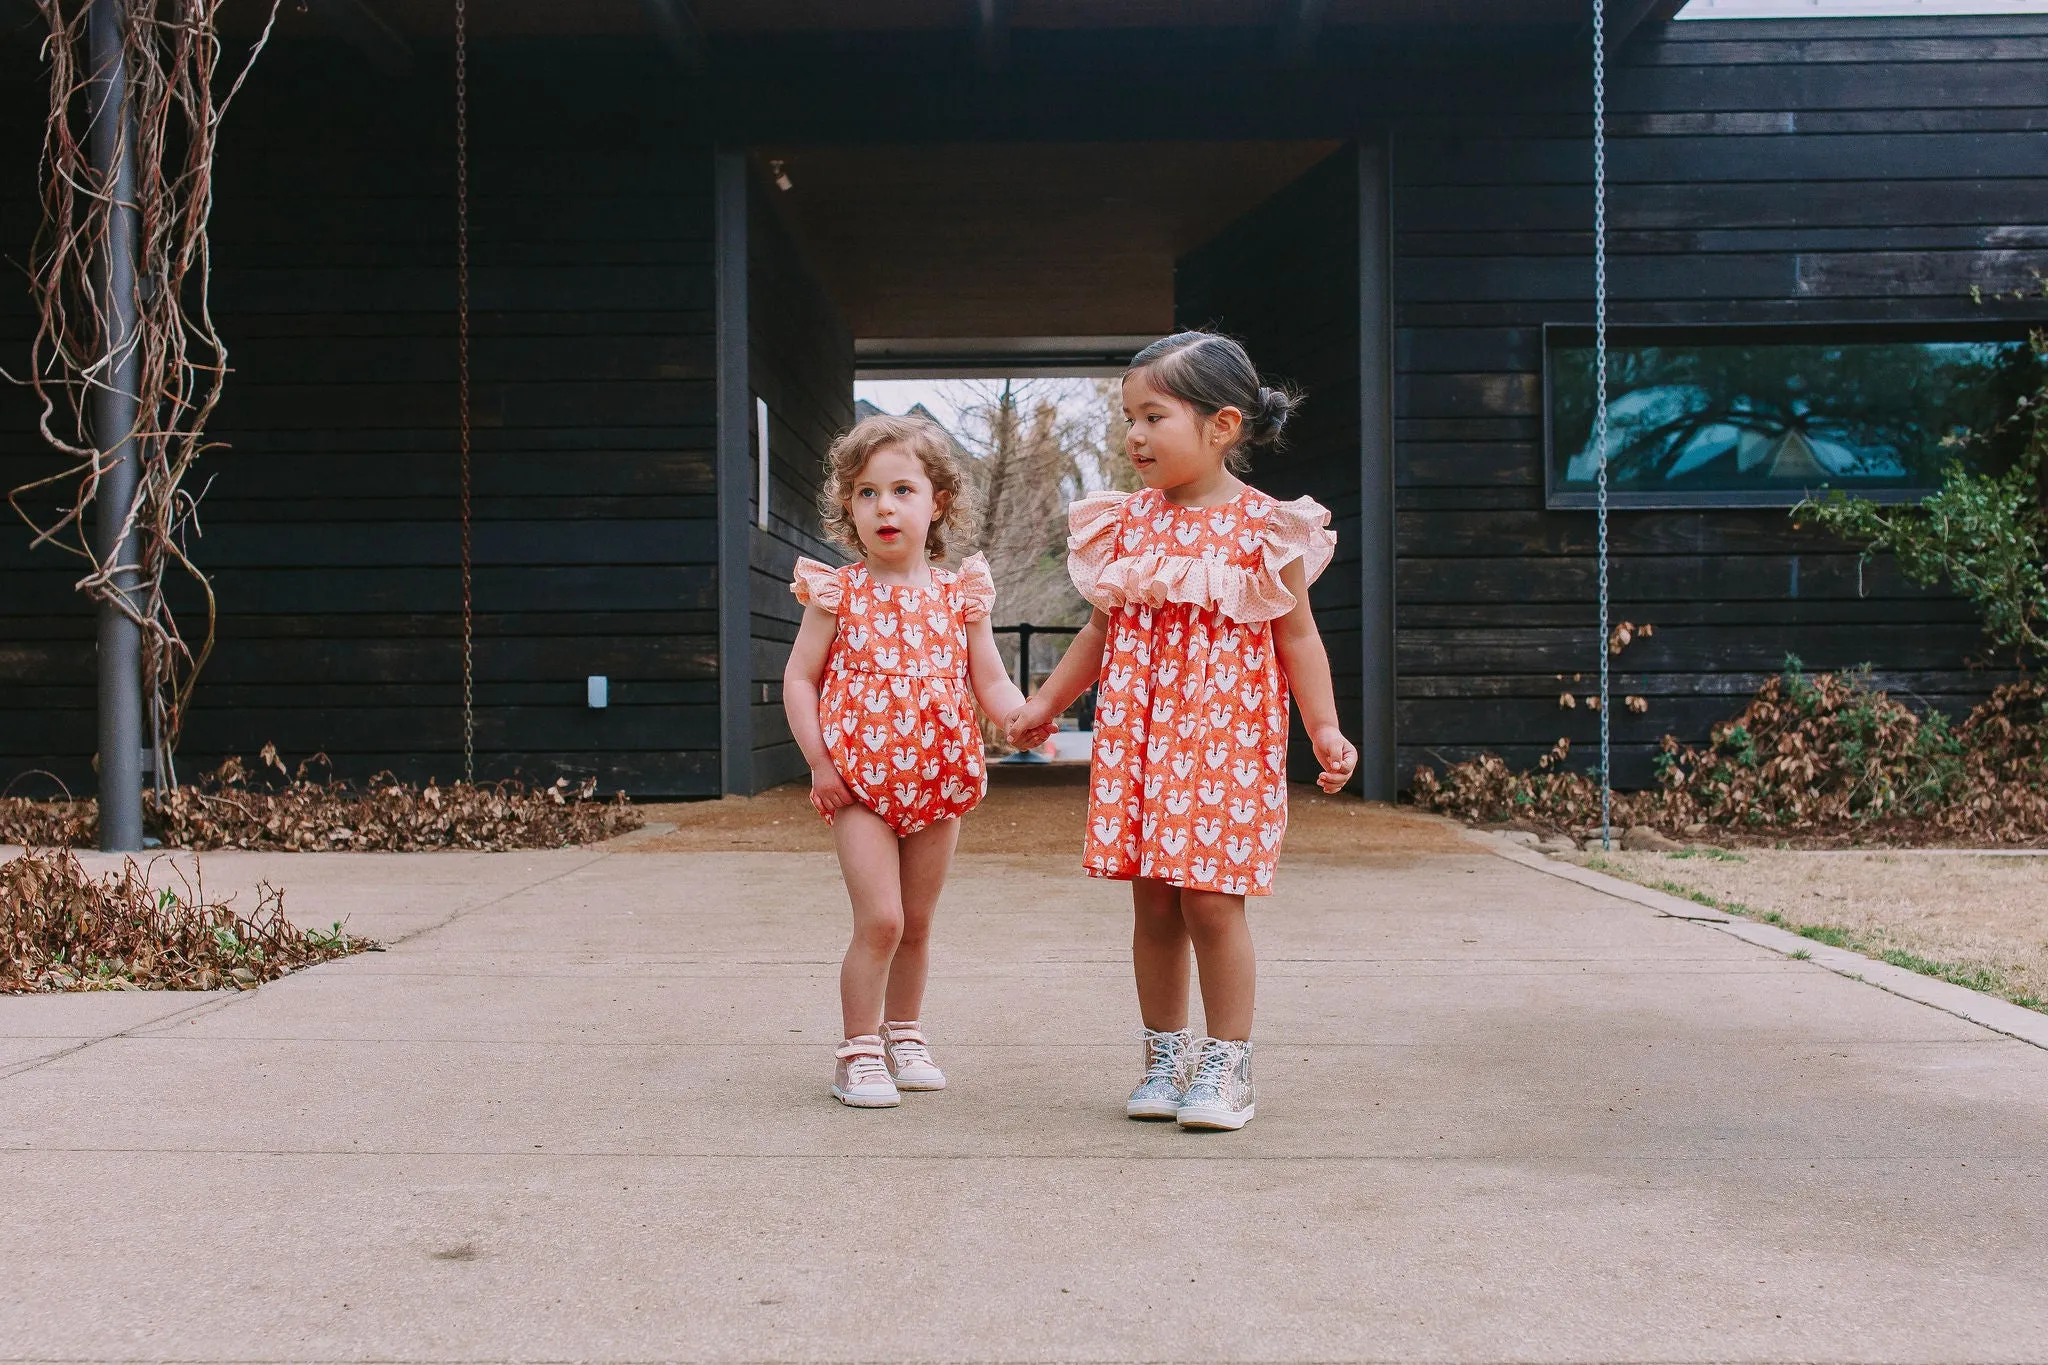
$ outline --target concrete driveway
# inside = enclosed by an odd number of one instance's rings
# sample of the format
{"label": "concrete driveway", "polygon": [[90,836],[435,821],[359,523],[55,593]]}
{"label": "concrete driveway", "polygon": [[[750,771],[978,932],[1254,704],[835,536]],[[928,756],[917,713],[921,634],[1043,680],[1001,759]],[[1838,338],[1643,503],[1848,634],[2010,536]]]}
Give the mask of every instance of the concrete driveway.
{"label": "concrete driveway", "polygon": [[828,854],[634,852],[620,848],[523,855],[207,855],[211,888],[278,881],[301,922],[349,921],[392,946],[239,994],[0,998],[0,1359],[307,1361],[603,1360],[2043,1360],[2048,1344],[2048,1052],[1832,973],[1475,849],[1408,856],[1295,857],[1255,917],[1262,957],[1258,1120],[1241,1134],[1194,1135],[1120,1118],[1137,1063],[1122,889],[1080,879],[1070,858],[963,857],[942,910],[928,1025],[954,1086],[883,1113],[846,1111],[827,1097],[844,897]]}

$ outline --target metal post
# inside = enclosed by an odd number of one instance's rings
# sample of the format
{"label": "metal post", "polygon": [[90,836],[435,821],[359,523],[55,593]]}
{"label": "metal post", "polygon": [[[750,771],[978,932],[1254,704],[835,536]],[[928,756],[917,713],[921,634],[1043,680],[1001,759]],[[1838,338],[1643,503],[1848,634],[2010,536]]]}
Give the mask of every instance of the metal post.
{"label": "metal post", "polygon": [[[110,362],[93,390],[92,421],[95,441],[103,453],[96,509],[96,549],[104,562],[114,564],[113,588],[126,600],[139,586],[139,552],[131,521],[139,478],[134,435],[139,402],[135,265],[137,226],[133,135],[127,107],[123,14],[125,0],[93,0],[89,18],[93,164],[113,201],[97,282]],[[141,801],[143,712],[140,626],[114,602],[100,604],[98,622],[98,719],[100,848],[110,852],[139,851],[143,842]]]}
{"label": "metal post", "polygon": [[1358,281],[1360,505],[1359,545],[1360,565],[1361,699],[1357,783],[1363,797],[1392,803],[1398,795],[1397,737],[1395,476],[1393,450],[1392,339],[1390,272],[1390,139],[1384,136],[1360,142],[1358,153]]}
{"label": "metal post", "polygon": [[721,793],[748,796],[755,792],[752,711],[758,693],[753,662],[751,559],[754,528],[752,509],[754,442],[749,429],[753,408],[750,371],[749,211],[747,154],[737,149],[718,149],[713,157],[713,206],[716,336],[716,490],[719,612],[719,690],[721,721]]}

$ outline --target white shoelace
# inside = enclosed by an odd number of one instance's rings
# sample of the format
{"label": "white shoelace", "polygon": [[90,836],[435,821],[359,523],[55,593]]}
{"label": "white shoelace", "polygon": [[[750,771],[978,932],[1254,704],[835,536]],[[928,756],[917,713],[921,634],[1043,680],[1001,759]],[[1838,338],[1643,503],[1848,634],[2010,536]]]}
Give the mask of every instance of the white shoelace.
{"label": "white shoelace", "polygon": [[875,1080],[888,1078],[887,1068],[882,1057],[871,1053],[861,1052],[847,1057],[847,1078],[849,1087],[856,1088]]}
{"label": "white shoelace", "polygon": [[1220,1090],[1232,1071],[1235,1060],[1234,1050],[1223,1046],[1212,1046],[1204,1051],[1198,1063],[1196,1072],[1190,1083],[1189,1089],[1206,1084]]}
{"label": "white shoelace", "polygon": [[899,1069],[915,1065],[935,1066],[927,1046],[922,1040],[916,1039],[893,1040],[889,1045]]}
{"label": "white shoelace", "polygon": [[1173,1082],[1179,1063],[1180,1035],[1176,1032],[1147,1030],[1143,1030],[1143,1037],[1147,1044],[1150,1061],[1144,1079],[1147,1083],[1157,1080]]}

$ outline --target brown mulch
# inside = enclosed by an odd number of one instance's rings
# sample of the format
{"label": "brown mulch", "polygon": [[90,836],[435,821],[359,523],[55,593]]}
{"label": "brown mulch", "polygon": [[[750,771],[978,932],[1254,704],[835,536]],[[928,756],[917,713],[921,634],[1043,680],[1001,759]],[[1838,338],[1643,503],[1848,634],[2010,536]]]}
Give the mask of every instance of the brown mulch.
{"label": "brown mulch", "polygon": [[[598,842],[639,827],[643,817],[622,795],[599,798],[595,778],[574,786],[565,778],[539,788],[513,781],[414,785],[382,774],[362,786],[308,775],[317,757],[290,773],[271,746],[261,755],[267,772],[252,774],[240,758],[231,758],[211,775],[163,794],[144,790],[144,824],[164,847],[195,850],[354,851],[515,850],[561,848]],[[0,842],[37,847],[93,847],[97,842],[97,805],[94,800],[46,801],[0,797]]]}
{"label": "brown mulch", "polygon": [[[989,796],[962,821],[960,853],[970,855],[1051,856],[1079,860],[1085,829],[1087,769],[1081,764],[1028,767],[992,764]],[[795,782],[746,798],[638,806],[651,825],[674,824],[676,829],[635,835],[614,845],[622,852],[833,851],[830,829],[809,806],[807,782]],[[1453,822],[1413,810],[1366,802],[1349,795],[1329,796],[1311,785],[1290,788],[1290,816],[1283,856],[1342,856],[1359,861],[1472,851]]]}
{"label": "brown mulch", "polygon": [[326,932],[301,930],[285,916],[283,891],[262,884],[255,909],[245,915],[227,901],[209,901],[200,883],[179,878],[179,885],[152,885],[150,871],[125,858],[122,870],[93,879],[69,850],[33,850],[0,864],[0,993],[81,990],[249,989],[302,967],[379,947],[374,941],[349,935],[339,922]]}

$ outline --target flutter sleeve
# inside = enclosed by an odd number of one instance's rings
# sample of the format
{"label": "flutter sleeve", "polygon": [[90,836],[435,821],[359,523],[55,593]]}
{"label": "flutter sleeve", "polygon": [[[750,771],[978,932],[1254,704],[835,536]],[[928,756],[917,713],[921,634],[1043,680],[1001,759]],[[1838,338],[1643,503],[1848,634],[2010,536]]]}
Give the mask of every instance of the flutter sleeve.
{"label": "flutter sleeve", "polygon": [[1121,597],[1105,588],[1103,581],[1104,574],[1116,557],[1121,515],[1130,493],[1111,491],[1089,495],[1077,500],[1069,506],[1069,547],[1068,566],[1071,579],[1082,597],[1095,606],[1114,611],[1122,605]]}
{"label": "flutter sleeve", "polygon": [[1239,600],[1226,606],[1226,614],[1248,623],[1279,618],[1293,609],[1297,600],[1282,582],[1282,570],[1300,560],[1306,584],[1313,584],[1332,562],[1337,541],[1329,527],[1331,512],[1307,496],[1292,501],[1272,503],[1262,538],[1260,566],[1245,575]]}
{"label": "flutter sleeve", "polygon": [[995,602],[995,586],[990,566],[984,554],[977,553],[964,558],[958,572],[958,582],[963,618],[970,623],[985,620],[993,614]]}
{"label": "flutter sleeve", "polygon": [[796,562],[791,590],[798,601],[807,606],[814,605],[828,612],[836,614],[842,601],[844,590],[843,580],[837,570],[820,562],[804,557]]}

